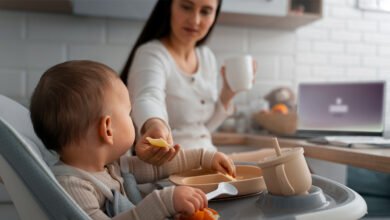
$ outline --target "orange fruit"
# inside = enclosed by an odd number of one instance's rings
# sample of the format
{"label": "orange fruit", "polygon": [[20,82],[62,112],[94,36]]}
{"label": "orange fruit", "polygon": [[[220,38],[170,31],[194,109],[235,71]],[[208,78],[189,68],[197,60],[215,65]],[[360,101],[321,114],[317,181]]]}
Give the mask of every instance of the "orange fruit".
{"label": "orange fruit", "polygon": [[284,104],[281,103],[274,105],[271,110],[273,112],[281,113],[284,114],[288,114],[289,111],[287,106]]}
{"label": "orange fruit", "polygon": [[219,215],[216,210],[209,208],[204,208],[203,210],[199,210],[194,213],[193,215],[189,216],[183,216],[179,219],[182,220],[217,220],[219,219]]}

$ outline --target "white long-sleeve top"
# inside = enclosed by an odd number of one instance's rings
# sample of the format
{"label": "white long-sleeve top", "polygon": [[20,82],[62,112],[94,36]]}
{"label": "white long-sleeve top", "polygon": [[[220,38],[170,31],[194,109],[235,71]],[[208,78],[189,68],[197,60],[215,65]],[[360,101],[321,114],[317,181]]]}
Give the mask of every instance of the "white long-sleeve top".
{"label": "white long-sleeve top", "polygon": [[158,40],[154,40],[143,45],[137,49],[130,71],[127,84],[133,107],[132,116],[135,124],[139,132],[143,125],[148,119],[155,118],[159,118],[166,122],[171,128],[174,142],[181,145],[184,148],[205,148],[211,150],[216,150],[215,146],[211,143],[211,136],[210,132],[214,131],[223,121],[223,120],[233,112],[233,107],[231,104],[226,111],[219,98],[217,81],[218,71],[216,60],[210,49],[204,46],[196,48],[196,53],[198,61],[198,68],[195,74],[184,73],[178,66],[175,61],[163,44]]}

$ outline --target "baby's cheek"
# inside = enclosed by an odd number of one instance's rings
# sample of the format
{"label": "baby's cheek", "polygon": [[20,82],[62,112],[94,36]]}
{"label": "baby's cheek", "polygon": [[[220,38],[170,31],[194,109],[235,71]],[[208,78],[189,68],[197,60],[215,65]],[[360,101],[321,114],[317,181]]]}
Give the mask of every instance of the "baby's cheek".
{"label": "baby's cheek", "polygon": [[132,144],[134,143],[135,139],[135,129],[133,124],[131,120],[131,123],[129,123],[130,131],[128,135],[129,135],[129,140],[131,143]]}

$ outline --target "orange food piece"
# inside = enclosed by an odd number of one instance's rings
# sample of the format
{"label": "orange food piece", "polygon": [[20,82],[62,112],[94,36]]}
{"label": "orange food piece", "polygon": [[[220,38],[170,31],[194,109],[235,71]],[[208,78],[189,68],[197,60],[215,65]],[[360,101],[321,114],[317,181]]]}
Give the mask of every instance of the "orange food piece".
{"label": "orange food piece", "polygon": [[287,106],[285,104],[279,103],[281,104],[277,104],[273,106],[271,110],[272,112],[276,112],[284,114],[288,114],[289,111]]}
{"label": "orange food piece", "polygon": [[194,213],[193,215],[189,216],[184,216],[179,219],[181,220],[218,220],[220,216],[219,215],[217,211],[213,209],[209,208],[204,208],[203,210],[199,210]]}

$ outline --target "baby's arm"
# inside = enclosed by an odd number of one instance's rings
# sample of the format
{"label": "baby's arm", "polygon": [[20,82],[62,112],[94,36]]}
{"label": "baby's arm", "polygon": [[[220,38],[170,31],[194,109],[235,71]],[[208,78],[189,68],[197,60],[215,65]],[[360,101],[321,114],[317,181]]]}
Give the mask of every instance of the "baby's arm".
{"label": "baby's arm", "polygon": [[[147,196],[138,204],[133,208],[116,216],[112,219],[117,220],[122,220],[163,219],[176,214],[172,198],[173,198],[175,187],[167,187],[162,190],[154,191]],[[92,219],[97,220],[110,219],[99,207],[102,207],[105,200],[104,196],[94,188],[93,184],[77,177],[67,176],[62,176],[58,178],[58,180],[68,193],[76,202]]]}
{"label": "baby's arm", "polygon": [[181,150],[175,158],[171,161],[160,166],[154,166],[150,164],[144,162],[140,160],[135,157],[130,157],[128,160],[129,168],[130,172],[134,175],[138,183],[142,183],[153,182],[160,179],[165,178],[174,173],[179,173],[184,171],[201,167],[218,171],[229,174],[235,177],[235,168],[232,161],[225,155],[223,153],[210,151],[206,151],[200,148],[198,149],[191,149]]}
{"label": "baby's arm", "polygon": [[172,174],[192,169],[198,168],[201,166],[208,169],[212,168],[212,160],[214,156],[215,152],[211,151],[207,151],[200,149],[192,149],[180,150],[177,156],[171,161],[164,164],[160,166],[156,166],[146,163],[139,159],[135,157],[129,157],[128,160],[129,170],[135,177],[138,183],[142,183],[153,182],[160,179],[165,178]]}

